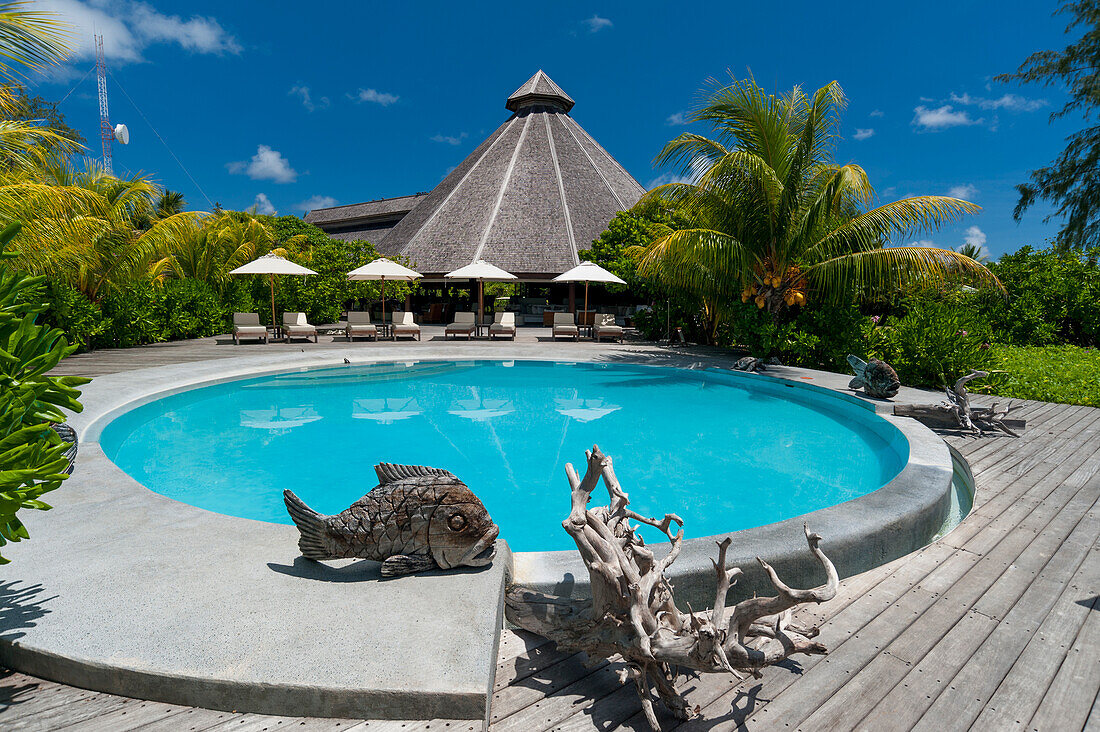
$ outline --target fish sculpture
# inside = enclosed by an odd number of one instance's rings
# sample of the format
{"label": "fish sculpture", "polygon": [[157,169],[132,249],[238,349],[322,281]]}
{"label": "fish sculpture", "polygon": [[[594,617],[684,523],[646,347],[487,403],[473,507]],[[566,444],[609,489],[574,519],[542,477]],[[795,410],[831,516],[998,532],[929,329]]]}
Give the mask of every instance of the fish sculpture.
{"label": "fish sculpture", "polygon": [[289,513],[300,532],[299,547],[303,556],[316,560],[359,558],[381,561],[381,575],[396,576],[439,568],[446,569],[462,566],[486,566],[495,558],[495,542],[499,532],[482,503],[461,480],[448,471],[429,467],[383,464],[374,466],[380,484],[338,515],[325,516],[311,509],[290,490],[284,491],[284,500]]}
{"label": "fish sculpture", "polygon": [[847,387],[854,390],[864,389],[869,396],[880,398],[890,398],[896,395],[900,389],[900,380],[895,370],[883,361],[876,359],[866,362],[852,354],[846,358],[856,374]]}

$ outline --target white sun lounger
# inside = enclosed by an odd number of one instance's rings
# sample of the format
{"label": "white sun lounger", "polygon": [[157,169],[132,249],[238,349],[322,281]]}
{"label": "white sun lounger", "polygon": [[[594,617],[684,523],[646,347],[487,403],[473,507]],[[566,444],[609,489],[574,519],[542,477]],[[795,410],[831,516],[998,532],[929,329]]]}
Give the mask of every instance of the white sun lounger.
{"label": "white sun lounger", "polygon": [[601,313],[596,315],[595,336],[595,340],[599,341],[603,338],[617,339],[622,343],[624,340],[624,329],[615,323],[615,317],[613,314]]}
{"label": "white sun lounger", "polygon": [[475,320],[475,314],[472,312],[456,312],[454,322],[448,325],[445,330],[445,338],[463,335],[468,339],[473,337],[476,329]]}
{"label": "white sun lounger", "polygon": [[408,311],[400,312],[401,311],[392,313],[392,333],[394,339],[405,336],[410,337],[414,337],[418,340],[421,340],[421,335],[420,326],[415,323],[413,319],[413,313]]}
{"label": "white sun lounger", "polygon": [[308,323],[305,312],[284,312],[283,317],[283,322],[284,342],[288,342],[292,338],[304,338],[308,340],[311,337],[316,344],[318,336],[316,327]]}
{"label": "white sun lounger", "polygon": [[233,313],[233,339],[235,344],[239,345],[242,338],[251,338],[262,339],[266,344],[268,341],[268,331],[266,327],[261,325],[257,313]]}
{"label": "white sun lounger", "polygon": [[355,337],[366,337],[377,340],[378,334],[377,328],[371,321],[370,313],[361,311],[349,311],[347,314],[347,322],[345,330],[346,336],[348,341],[352,341]]}
{"label": "white sun lounger", "polygon": [[575,340],[579,340],[579,330],[574,321],[574,314],[566,312],[554,312],[553,317],[552,336],[555,340],[559,337],[570,337]]}
{"label": "white sun lounger", "polygon": [[515,341],[516,334],[515,313],[511,312],[499,312],[495,314],[494,323],[490,326],[489,331],[490,339],[494,339],[498,336],[503,337],[509,337]]}

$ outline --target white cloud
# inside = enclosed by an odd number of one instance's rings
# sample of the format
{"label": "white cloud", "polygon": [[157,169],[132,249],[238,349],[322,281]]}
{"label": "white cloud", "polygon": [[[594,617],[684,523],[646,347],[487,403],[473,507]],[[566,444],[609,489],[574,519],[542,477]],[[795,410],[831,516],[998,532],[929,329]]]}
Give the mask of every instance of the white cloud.
{"label": "white cloud", "polygon": [[257,214],[266,215],[273,215],[277,214],[277,211],[266,195],[261,192],[256,195],[253,205]]}
{"label": "white cloud", "polygon": [[914,241],[901,246],[920,247],[929,248],[938,246],[931,240],[920,240],[918,241]]}
{"label": "white cloud", "polygon": [[659,186],[674,183],[693,183],[694,179],[690,176],[683,176],[672,173],[664,173],[650,181],[646,187],[650,190]]}
{"label": "white cloud", "polygon": [[466,132],[462,132],[459,136],[453,136],[438,134],[435,135],[430,138],[432,141],[449,144],[450,145],[458,145],[468,136]]}
{"label": "white cloud", "polygon": [[308,111],[312,112],[319,108],[325,108],[329,106],[330,100],[326,97],[322,96],[314,103],[310,88],[303,85],[294,85],[288,93],[291,96],[297,96]]}
{"label": "white cloud", "polygon": [[978,246],[983,246],[986,244],[987,238],[986,234],[977,226],[969,226],[965,232],[964,236],[964,240],[966,244]]}
{"label": "white cloud", "polygon": [[672,126],[684,125],[689,124],[689,120],[685,118],[686,112],[680,111],[668,116],[665,123]]}
{"label": "white cloud", "polygon": [[948,195],[952,197],[967,200],[973,199],[979,192],[977,188],[971,184],[962,184],[951,187],[948,191]]}
{"label": "white cloud", "polygon": [[147,3],[124,0],[109,2],[105,0],[37,0],[32,9],[59,13],[64,22],[72,27],[69,43],[74,61],[95,58],[93,35],[97,33],[103,36],[105,57],[116,63],[143,61],[143,51],[150,46],[158,44],[175,44],[188,51],[205,54],[240,54],[242,45],[214,17],[194,15],[186,19],[178,15],[163,14]]}
{"label": "white cloud", "polygon": [[321,195],[314,195],[309,198],[293,206],[296,210],[311,211],[316,209],[327,208],[337,205],[338,201],[334,197]]}
{"label": "white cloud", "polygon": [[360,88],[355,96],[350,96],[360,102],[367,102],[376,103],[384,107],[393,104],[399,100],[399,96],[378,91],[372,88],[364,89]]}
{"label": "white cloud", "polygon": [[288,183],[296,181],[297,173],[290,165],[287,159],[279,152],[266,145],[260,144],[257,149],[257,153],[248,162],[240,161],[228,163],[226,167],[233,174],[246,174],[254,180],[269,180],[279,183]]}
{"label": "white cloud", "polygon": [[857,128],[853,136],[855,140],[864,140],[869,138],[873,136],[875,132],[873,128]]}
{"label": "white cloud", "polygon": [[613,23],[610,19],[604,18],[595,14],[590,18],[582,21],[590,33],[596,33],[603,29],[612,27]]}
{"label": "white cloud", "polygon": [[950,99],[953,103],[965,105],[975,105],[982,109],[992,110],[1003,109],[1016,112],[1030,112],[1038,110],[1048,104],[1047,99],[1028,99],[1011,93],[1007,93],[996,99],[979,97],[973,97],[966,93],[959,95],[951,92]]}
{"label": "white cloud", "polygon": [[869,117],[878,117],[880,118],[885,116],[884,112],[878,109],[875,109],[869,113]]}
{"label": "white cloud", "polygon": [[963,110],[956,111],[951,105],[946,105],[933,109],[921,105],[914,109],[915,116],[911,124],[921,130],[936,131],[958,126],[969,126],[981,124],[984,118],[972,119],[967,111]]}

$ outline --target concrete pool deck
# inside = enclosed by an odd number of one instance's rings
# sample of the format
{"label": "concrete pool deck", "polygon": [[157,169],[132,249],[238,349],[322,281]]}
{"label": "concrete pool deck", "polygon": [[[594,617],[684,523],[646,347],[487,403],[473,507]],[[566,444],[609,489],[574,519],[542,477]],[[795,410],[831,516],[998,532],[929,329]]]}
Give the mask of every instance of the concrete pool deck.
{"label": "concrete pool deck", "polygon": [[[489,571],[378,582],[369,563],[331,569],[297,558],[295,529],[204,512],[147,491],[108,462],[96,442],[99,428],[113,415],[173,389],[264,372],[357,362],[475,357],[598,360],[683,366],[728,365],[728,356],[627,345],[560,343],[441,343],[323,344],[313,348],[232,349],[232,357],[129,371],[101,377],[85,392],[86,411],[72,420],[83,440],[76,476],[52,497],[55,510],[27,517],[33,540],[10,546],[12,560],[2,591],[9,609],[0,625],[0,662],[33,674],[89,688],[179,704],[277,714],[341,717],[485,719],[493,677],[506,551]],[[823,385],[846,385],[848,377],[777,367],[773,375]]]}

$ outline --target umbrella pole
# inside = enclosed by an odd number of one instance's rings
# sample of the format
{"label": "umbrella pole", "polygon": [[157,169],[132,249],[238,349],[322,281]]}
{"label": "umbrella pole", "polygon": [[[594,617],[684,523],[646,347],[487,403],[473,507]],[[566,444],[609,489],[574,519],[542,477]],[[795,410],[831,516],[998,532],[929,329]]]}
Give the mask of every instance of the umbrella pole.
{"label": "umbrella pole", "polygon": [[[584,314],[583,319],[587,319],[588,305],[588,289],[589,285],[588,281],[585,281],[585,297]],[[593,321],[592,325],[594,325],[594,317]]]}
{"label": "umbrella pole", "polygon": [[383,329],[385,326],[385,278],[383,275],[381,278],[381,303],[382,321]]}
{"label": "umbrella pole", "polygon": [[478,281],[479,287],[479,303],[478,324],[483,323],[484,317],[483,294],[483,282],[480,278]]}
{"label": "umbrella pole", "polygon": [[276,329],[274,296],[274,275],[272,272],[269,276],[270,291],[271,313],[271,320],[272,328]]}

